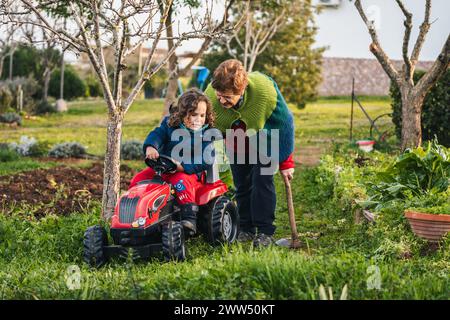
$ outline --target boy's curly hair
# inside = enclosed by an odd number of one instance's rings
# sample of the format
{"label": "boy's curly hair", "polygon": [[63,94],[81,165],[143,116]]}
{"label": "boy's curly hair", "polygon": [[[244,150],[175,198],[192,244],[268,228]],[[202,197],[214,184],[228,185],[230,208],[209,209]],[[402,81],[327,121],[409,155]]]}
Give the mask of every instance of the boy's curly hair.
{"label": "boy's curly hair", "polygon": [[175,127],[180,126],[186,116],[191,114],[197,109],[198,103],[202,101],[206,103],[207,108],[206,112],[205,123],[212,127],[214,126],[214,119],[215,119],[211,103],[207,96],[205,95],[199,90],[194,88],[188,90],[179,97],[177,105],[171,105],[169,111],[170,109],[170,114],[168,124],[171,127]]}

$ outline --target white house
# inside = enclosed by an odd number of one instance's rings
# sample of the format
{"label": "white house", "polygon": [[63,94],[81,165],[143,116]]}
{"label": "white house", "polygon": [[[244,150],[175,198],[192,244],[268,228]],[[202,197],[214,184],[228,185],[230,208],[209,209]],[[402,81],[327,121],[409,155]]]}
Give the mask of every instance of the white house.
{"label": "white house", "polygon": [[[316,43],[316,47],[328,47],[324,54],[323,82],[319,90],[321,95],[346,95],[350,93],[352,77],[355,77],[356,91],[361,94],[376,95],[388,94],[389,80],[368,48],[371,41],[368,31],[354,5],[353,1],[347,0],[313,0],[312,4],[323,9],[316,15],[316,24],[318,28]],[[395,0],[361,0],[362,4],[369,19],[374,21],[381,45],[389,57],[394,60],[402,60],[402,46],[404,31],[403,22],[405,18]],[[421,52],[419,68],[427,69],[436,58],[441,50],[450,30],[450,0],[433,0],[432,3],[430,20],[432,24]],[[411,35],[409,50],[411,52],[419,31],[419,27],[423,20],[425,9],[425,0],[402,0],[406,7],[413,15],[413,29]]]}

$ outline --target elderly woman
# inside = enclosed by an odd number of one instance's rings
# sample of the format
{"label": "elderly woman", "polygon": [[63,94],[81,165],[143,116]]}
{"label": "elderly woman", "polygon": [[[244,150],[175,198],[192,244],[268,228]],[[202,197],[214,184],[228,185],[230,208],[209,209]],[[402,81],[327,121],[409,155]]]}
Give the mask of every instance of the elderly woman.
{"label": "elderly woman", "polygon": [[[272,129],[278,129],[279,141],[272,141],[268,143],[278,143],[278,156],[270,155],[270,160],[279,163],[280,173],[291,180],[294,172],[294,164],[292,156],[294,145],[294,132],[293,117],[277,85],[270,77],[258,72],[252,72],[248,74],[238,60],[231,59],[222,62],[214,72],[212,81],[204,93],[210,98],[216,116],[215,125],[225,137],[228,129],[234,130],[241,129],[245,132],[252,129],[259,133],[261,129],[266,129],[270,138]],[[276,195],[273,177],[274,173],[263,173],[262,169],[268,165],[258,157],[256,161],[251,161],[250,152],[260,152],[258,144],[250,143],[247,136],[244,151],[238,150],[235,138],[226,140],[227,153],[230,157],[231,169],[236,190],[236,198],[240,219],[240,230],[237,241],[252,241],[255,247],[265,247],[273,243]],[[241,157],[244,161],[239,161],[239,152]]]}

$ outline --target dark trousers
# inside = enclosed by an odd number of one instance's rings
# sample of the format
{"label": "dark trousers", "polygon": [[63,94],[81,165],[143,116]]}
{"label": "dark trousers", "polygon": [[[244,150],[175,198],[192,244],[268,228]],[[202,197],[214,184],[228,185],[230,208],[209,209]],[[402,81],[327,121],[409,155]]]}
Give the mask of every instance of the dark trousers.
{"label": "dark trousers", "polygon": [[276,230],[273,224],[275,217],[276,197],[276,193],[273,179],[273,175],[261,175],[261,164],[231,164],[231,168],[235,187],[236,187],[236,198],[240,220],[240,230],[253,233],[257,232],[272,236]]}

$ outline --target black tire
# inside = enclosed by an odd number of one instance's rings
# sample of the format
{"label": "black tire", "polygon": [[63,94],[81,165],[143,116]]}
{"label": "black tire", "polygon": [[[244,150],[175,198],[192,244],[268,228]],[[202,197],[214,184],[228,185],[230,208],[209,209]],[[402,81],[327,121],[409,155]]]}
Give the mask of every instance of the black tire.
{"label": "black tire", "polygon": [[96,226],[89,227],[84,234],[84,238],[83,242],[84,248],[83,257],[84,261],[92,267],[98,268],[105,264],[107,260],[104,253],[104,246],[108,245],[108,240],[106,231],[103,227],[99,225],[94,225]]}
{"label": "black tire", "polygon": [[164,259],[167,261],[175,260],[176,261],[184,261],[186,258],[185,237],[183,228],[180,222],[176,221],[171,221],[162,225],[162,246]]}
{"label": "black tire", "polygon": [[226,196],[221,196],[211,201],[210,211],[207,216],[207,230],[206,237],[209,243],[214,244],[232,243],[236,240],[239,222],[239,217],[235,203],[231,199]]}

